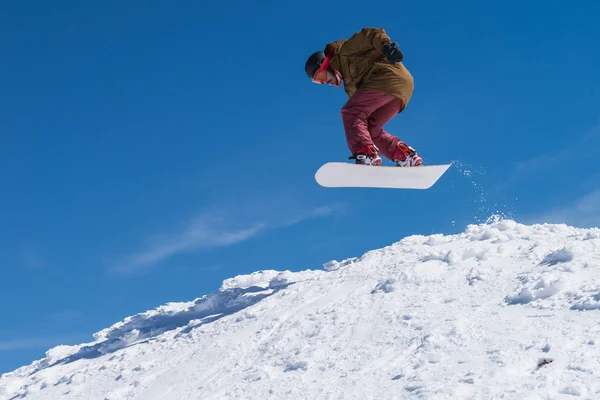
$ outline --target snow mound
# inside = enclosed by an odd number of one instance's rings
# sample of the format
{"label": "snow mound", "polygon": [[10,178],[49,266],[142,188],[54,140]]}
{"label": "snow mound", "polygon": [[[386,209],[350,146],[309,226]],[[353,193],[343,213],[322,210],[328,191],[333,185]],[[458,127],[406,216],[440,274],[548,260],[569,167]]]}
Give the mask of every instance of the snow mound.
{"label": "snow mound", "polygon": [[0,377],[0,399],[238,399],[341,398],[510,399],[600,398],[600,238],[600,230],[545,224],[529,226],[498,218],[485,224],[468,226],[462,234],[450,235],[410,236],[384,248],[338,262],[334,260],[324,264],[322,269],[297,272],[268,270],[226,279],[218,291],[184,303],[170,303],[125,319],[95,334],[92,342],[73,346],[58,346],[48,351],[45,358]]}

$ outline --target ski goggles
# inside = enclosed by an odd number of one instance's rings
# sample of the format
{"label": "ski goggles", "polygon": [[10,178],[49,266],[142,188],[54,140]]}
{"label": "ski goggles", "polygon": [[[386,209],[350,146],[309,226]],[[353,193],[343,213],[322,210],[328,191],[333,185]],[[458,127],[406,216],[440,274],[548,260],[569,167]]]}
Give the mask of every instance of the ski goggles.
{"label": "ski goggles", "polygon": [[318,84],[326,84],[327,82],[327,72],[331,59],[330,57],[326,57],[323,62],[314,74],[312,78],[312,82]]}

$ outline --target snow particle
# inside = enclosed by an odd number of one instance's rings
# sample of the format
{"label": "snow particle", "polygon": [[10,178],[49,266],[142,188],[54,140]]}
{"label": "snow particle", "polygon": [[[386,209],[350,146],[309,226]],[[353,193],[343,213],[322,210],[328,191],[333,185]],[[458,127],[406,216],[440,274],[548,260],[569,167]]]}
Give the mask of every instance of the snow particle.
{"label": "snow particle", "polygon": [[505,300],[509,305],[524,304],[530,303],[537,300],[550,298],[560,292],[563,286],[563,282],[556,278],[540,279],[532,286],[528,277],[521,277],[521,279],[527,286],[522,288],[516,295],[506,297]]}
{"label": "snow particle", "polygon": [[538,360],[537,367],[538,369],[553,362],[554,360],[551,358],[541,358]]}
{"label": "snow particle", "polygon": [[565,248],[561,249],[550,253],[542,260],[541,265],[545,265],[552,266],[561,263],[569,262],[573,260],[574,256],[573,252]]}
{"label": "snow particle", "polygon": [[379,292],[390,293],[394,291],[395,289],[395,281],[389,279],[378,283],[376,287],[371,291],[371,295]]}
{"label": "snow particle", "polygon": [[480,282],[484,280],[483,275],[482,277],[483,274],[474,268],[472,268],[469,273],[469,274],[466,278],[467,281],[470,286],[474,286],[476,282]]}
{"label": "snow particle", "polygon": [[306,371],[308,363],[304,361],[294,361],[286,364],[284,371],[285,372],[300,370]]}
{"label": "snow particle", "polygon": [[418,392],[424,387],[417,385],[413,385],[411,386],[407,386],[406,385],[405,390],[412,393],[413,392]]}
{"label": "snow particle", "polygon": [[550,350],[550,345],[546,344],[541,350],[542,350],[542,352],[548,353]]}
{"label": "snow particle", "polygon": [[530,289],[524,288],[516,295],[512,296],[508,296],[505,298],[505,302],[510,305],[526,304],[533,301],[535,299],[534,298],[529,290]]}
{"label": "snow particle", "polygon": [[572,386],[567,386],[561,390],[561,393],[564,394],[576,396],[581,396],[581,391],[576,388]]}

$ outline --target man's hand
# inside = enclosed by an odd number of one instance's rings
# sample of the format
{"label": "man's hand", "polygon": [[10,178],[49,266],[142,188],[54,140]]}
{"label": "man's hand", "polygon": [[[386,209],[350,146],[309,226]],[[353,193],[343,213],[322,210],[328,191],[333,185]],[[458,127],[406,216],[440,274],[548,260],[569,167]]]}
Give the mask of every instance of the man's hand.
{"label": "man's hand", "polygon": [[403,54],[399,48],[397,43],[393,42],[395,43],[388,43],[383,46],[382,51],[383,55],[387,58],[386,59],[392,63],[401,62],[403,59]]}

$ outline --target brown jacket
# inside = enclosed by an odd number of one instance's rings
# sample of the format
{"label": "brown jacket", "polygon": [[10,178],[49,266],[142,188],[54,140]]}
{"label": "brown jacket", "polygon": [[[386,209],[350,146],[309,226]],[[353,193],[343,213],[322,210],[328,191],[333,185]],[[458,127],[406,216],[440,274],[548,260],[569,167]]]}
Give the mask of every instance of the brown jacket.
{"label": "brown jacket", "polygon": [[334,55],[330,65],[341,73],[344,83],[344,88],[349,98],[353,95],[356,90],[367,89],[382,91],[393,95],[403,100],[404,106],[408,103],[412,95],[414,87],[414,80],[411,74],[401,62],[393,64],[386,60],[382,53],[383,45],[391,42],[390,38],[382,28],[364,28],[346,40],[341,40],[326,44],[325,53]]}

